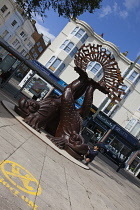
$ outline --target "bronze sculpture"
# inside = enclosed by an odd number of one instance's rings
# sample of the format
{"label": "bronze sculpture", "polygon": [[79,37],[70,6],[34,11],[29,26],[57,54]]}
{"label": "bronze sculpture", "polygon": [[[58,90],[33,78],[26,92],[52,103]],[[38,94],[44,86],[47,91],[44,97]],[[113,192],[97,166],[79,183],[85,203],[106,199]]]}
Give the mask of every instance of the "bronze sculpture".
{"label": "bronze sculpture", "polygon": [[[76,72],[80,75],[79,78],[74,81],[65,88],[61,96],[57,97],[48,97],[39,102],[33,100],[19,99],[19,107],[15,106],[15,111],[23,117],[25,122],[34,128],[38,131],[43,127],[48,133],[48,138],[57,146],[61,149],[64,149],[75,158],[81,160],[88,150],[88,145],[84,144],[84,140],[81,135],[82,127],[82,120],[88,115],[93,99],[93,93],[95,89],[97,89],[102,92],[109,95],[109,96],[115,102],[120,99],[120,95],[123,93],[119,86],[122,85],[122,79],[117,63],[114,58],[112,60],[111,55],[106,54],[104,50],[103,52],[101,46],[97,45],[97,47],[90,45],[87,46],[83,45],[79,50],[75,57],[75,61],[76,67],[74,68]],[[86,72],[86,67],[90,61],[96,61],[102,63],[104,75],[98,83],[93,80],[89,78]],[[83,104],[81,108],[76,110],[74,103],[74,101],[84,94],[85,94]]]}

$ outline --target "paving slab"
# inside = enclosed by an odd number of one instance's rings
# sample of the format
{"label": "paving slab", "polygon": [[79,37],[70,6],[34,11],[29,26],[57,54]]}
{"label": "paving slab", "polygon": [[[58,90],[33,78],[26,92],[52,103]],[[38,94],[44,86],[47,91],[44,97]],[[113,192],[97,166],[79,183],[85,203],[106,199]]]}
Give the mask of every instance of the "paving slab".
{"label": "paving slab", "polygon": [[89,167],[85,165],[81,162],[77,160],[70,155],[64,150],[59,149],[59,148],[52,143],[46,136],[46,134],[47,133],[43,132],[40,133],[35,130],[27,124],[24,122],[23,118],[18,115],[14,110],[15,104],[11,103],[8,101],[3,100],[2,103],[5,108],[22,124],[29,130],[37,136],[44,142],[51,147],[56,151],[68,159],[81,167],[83,167],[85,169],[89,169]]}
{"label": "paving slab", "polygon": [[99,210],[103,209],[106,210],[140,210],[140,188],[129,181],[120,173],[117,172],[98,157],[90,165],[90,170],[87,170],[74,162],[58,151],[53,146],[48,144],[48,141],[45,142],[45,133],[42,142],[41,136],[36,134],[36,131],[30,130],[14,118],[7,110],[1,109],[2,105],[0,103],[0,108],[5,114],[0,115],[0,196],[0,210],[28,210],[32,209],[37,210]]}

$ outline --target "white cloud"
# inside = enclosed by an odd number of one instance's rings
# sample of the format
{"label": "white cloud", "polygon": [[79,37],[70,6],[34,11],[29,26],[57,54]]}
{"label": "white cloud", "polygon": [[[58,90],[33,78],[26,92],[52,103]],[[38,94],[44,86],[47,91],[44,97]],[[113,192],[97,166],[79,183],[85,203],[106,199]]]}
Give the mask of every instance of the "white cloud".
{"label": "white cloud", "polygon": [[128,11],[129,10],[139,7],[137,6],[140,6],[140,0],[126,0],[124,1],[124,5]]}
{"label": "white cloud", "polygon": [[[100,16],[101,18],[111,14],[113,14],[117,16],[121,16],[120,17],[125,19],[127,16],[128,18],[129,12],[132,8],[133,9],[138,8],[140,5],[140,0],[124,0],[124,2],[125,3],[121,4],[121,6],[115,2],[114,3],[111,8],[110,4],[102,8]],[[123,5],[123,9],[122,7]]]}
{"label": "white cloud", "polygon": [[52,40],[52,42],[55,38],[55,36],[49,32],[49,29],[43,26],[37,22],[36,21],[36,25],[35,23],[37,29],[39,33],[41,33],[45,36],[46,36]]}
{"label": "white cloud", "polygon": [[110,14],[111,12],[112,14],[112,10],[110,6],[108,5],[102,9],[102,14],[101,12],[100,17],[105,17],[105,16]]}
{"label": "white cloud", "polygon": [[116,12],[117,12],[118,8],[118,4],[115,2],[113,6],[113,11]]}
{"label": "white cloud", "polygon": [[128,16],[128,12],[125,10],[120,10],[119,13],[120,17],[125,18]]}

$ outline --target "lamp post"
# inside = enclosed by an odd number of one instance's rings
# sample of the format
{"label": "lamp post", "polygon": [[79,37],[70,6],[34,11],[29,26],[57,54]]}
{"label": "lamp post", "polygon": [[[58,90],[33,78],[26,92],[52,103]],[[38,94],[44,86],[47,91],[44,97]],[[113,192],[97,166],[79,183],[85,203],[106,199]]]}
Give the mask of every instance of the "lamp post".
{"label": "lamp post", "polygon": [[125,78],[135,66],[139,59],[140,59],[140,54],[133,63],[132,62],[130,66],[124,75],[123,77]]}

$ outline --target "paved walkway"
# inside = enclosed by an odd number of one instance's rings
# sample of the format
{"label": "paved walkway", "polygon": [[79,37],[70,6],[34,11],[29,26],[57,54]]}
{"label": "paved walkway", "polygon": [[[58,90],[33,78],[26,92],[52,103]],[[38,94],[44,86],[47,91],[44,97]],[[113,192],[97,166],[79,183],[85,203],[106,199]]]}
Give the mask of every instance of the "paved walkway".
{"label": "paved walkway", "polygon": [[[124,177],[109,167],[98,156],[94,161],[89,170],[84,169],[71,161],[53,149],[47,144],[42,141],[9,113],[1,103],[0,105],[0,159],[1,163],[0,178],[0,210],[26,210],[30,209],[47,210],[106,210],[140,210],[140,188],[129,181]],[[4,92],[0,90],[0,101],[5,100],[10,101],[11,99]]]}

